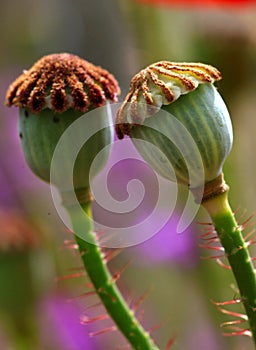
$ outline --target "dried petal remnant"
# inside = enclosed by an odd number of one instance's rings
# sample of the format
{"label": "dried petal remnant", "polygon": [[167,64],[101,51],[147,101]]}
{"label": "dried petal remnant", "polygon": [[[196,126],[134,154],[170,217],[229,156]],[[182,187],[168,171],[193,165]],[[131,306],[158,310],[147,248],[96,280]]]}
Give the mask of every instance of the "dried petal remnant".
{"label": "dried petal remnant", "polygon": [[164,61],[160,61],[149,66],[141,71],[132,78],[129,92],[124,102],[118,112],[116,122],[116,133],[121,140],[125,135],[129,135],[132,125],[141,124],[147,115],[152,115],[163,105],[167,105],[178,99],[182,94],[186,94],[196,89],[199,84],[208,83],[213,83],[221,78],[220,72],[212,66],[200,63],[180,63]]}
{"label": "dried petal remnant", "polygon": [[60,114],[70,108],[73,108],[84,113],[91,107],[100,107],[108,100],[116,101],[120,91],[118,84],[114,77],[107,71],[74,55],[66,53],[48,55],[43,57],[38,61],[32,67],[17,78],[10,86],[7,92],[6,99],[6,106],[14,105],[23,108],[25,107],[30,109],[32,113],[40,113],[43,109],[47,107]]}

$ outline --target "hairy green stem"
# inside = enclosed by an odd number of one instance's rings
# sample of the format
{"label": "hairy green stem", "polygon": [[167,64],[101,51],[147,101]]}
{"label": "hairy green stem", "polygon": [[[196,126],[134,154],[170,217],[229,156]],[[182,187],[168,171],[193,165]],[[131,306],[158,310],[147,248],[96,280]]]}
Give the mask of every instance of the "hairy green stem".
{"label": "hairy green stem", "polygon": [[255,343],[256,345],[256,281],[255,270],[248,250],[248,246],[243,237],[241,232],[241,228],[238,224],[230,207],[228,200],[227,192],[203,202],[203,205],[211,216],[214,226],[225,252],[225,254],[229,262],[238,286],[240,293],[241,300],[243,303],[245,309],[252,334]]}
{"label": "hairy green stem", "polygon": [[[100,249],[97,244],[96,237],[93,230],[90,218],[91,216],[91,205],[89,201],[88,203],[82,206],[86,214],[81,219],[81,210],[75,206],[71,206],[67,208],[70,215],[75,235],[75,239],[78,245],[86,272],[94,286],[95,289],[104,306],[116,325],[135,350],[159,350],[150,336],[149,333],[144,330],[134,313],[126,303],[119,290],[107,267]],[[89,243],[77,234],[81,229],[81,221],[83,225],[84,232],[93,244]]]}

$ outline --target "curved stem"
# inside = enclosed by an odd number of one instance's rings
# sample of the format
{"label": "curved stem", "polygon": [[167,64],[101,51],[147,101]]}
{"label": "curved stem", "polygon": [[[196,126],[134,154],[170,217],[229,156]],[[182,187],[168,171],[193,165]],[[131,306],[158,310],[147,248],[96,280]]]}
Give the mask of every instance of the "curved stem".
{"label": "curved stem", "polygon": [[[105,263],[100,249],[97,245],[96,237],[92,229],[92,224],[88,217],[91,217],[91,207],[90,203],[81,205],[88,216],[81,218],[81,211],[75,206],[68,207],[67,209],[70,215],[75,235],[75,239],[78,245],[86,272],[94,286],[97,293],[109,314],[119,329],[133,347],[135,350],[159,350],[150,336],[148,332],[145,331],[135,316],[134,312],[129,308],[117,287]],[[81,228],[81,222],[83,222],[83,226],[84,232],[93,244],[89,243],[76,234]]]}
{"label": "curved stem", "polygon": [[236,221],[228,201],[227,192],[212,198],[202,203],[210,215],[221,243],[225,251],[226,256],[229,262],[238,286],[240,294],[248,319],[250,327],[255,344],[256,344],[256,281],[255,270],[248,249],[246,242],[245,242],[241,232],[241,228]]}

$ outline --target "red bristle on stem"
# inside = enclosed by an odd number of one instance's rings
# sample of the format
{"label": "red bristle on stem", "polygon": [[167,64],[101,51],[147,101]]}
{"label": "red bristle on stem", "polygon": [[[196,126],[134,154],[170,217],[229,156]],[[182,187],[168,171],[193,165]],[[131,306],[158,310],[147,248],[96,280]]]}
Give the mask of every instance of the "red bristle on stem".
{"label": "red bristle on stem", "polygon": [[78,296],[76,296],[67,300],[69,302],[75,301],[76,300],[80,300],[80,299],[89,297],[93,295],[96,295],[96,291],[91,291],[84,293]]}
{"label": "red bristle on stem", "polygon": [[242,314],[228,310],[224,309],[225,308],[218,307],[219,311],[223,313],[224,314],[235,317],[239,318],[245,321],[249,320],[248,319],[247,315]]}
{"label": "red bristle on stem", "polygon": [[80,273],[75,273],[62,276],[56,277],[56,280],[57,282],[62,281],[69,279],[72,279],[86,276],[85,272],[78,272]]}
{"label": "red bristle on stem", "polygon": [[241,210],[241,207],[237,207],[233,212],[233,215],[237,216],[239,211]]}
{"label": "red bristle on stem", "polygon": [[215,259],[213,260],[220,259],[225,258],[225,257],[224,253],[223,255],[208,256],[201,256],[200,259],[205,260],[206,260]]}
{"label": "red bristle on stem", "polygon": [[219,238],[216,236],[212,237],[201,237],[201,240],[206,241],[208,241],[208,244],[217,243],[219,242]]}
{"label": "red bristle on stem", "polygon": [[224,248],[220,246],[216,247],[217,246],[212,246],[204,244],[199,244],[198,246],[201,248],[206,249],[220,251],[224,251]]}
{"label": "red bristle on stem", "polygon": [[134,292],[133,290],[132,292],[130,292],[126,299],[127,305],[129,305],[131,308],[131,304],[132,304],[135,297]]}
{"label": "red bristle on stem", "polygon": [[112,250],[108,250],[104,253],[105,255],[104,260],[107,264],[108,263],[120,254],[123,250],[124,249],[110,249]]}
{"label": "red bristle on stem", "polygon": [[251,246],[256,244],[256,240],[251,240],[253,239],[249,240],[245,243],[247,243],[247,246]]}
{"label": "red bristle on stem", "polygon": [[245,216],[247,212],[247,211],[245,208],[240,214],[238,217],[238,213],[237,211],[236,218],[237,222],[240,226],[240,224],[242,220]]}
{"label": "red bristle on stem", "polygon": [[175,335],[171,337],[167,344],[165,348],[165,350],[170,350],[176,339],[176,335]]}
{"label": "red bristle on stem", "polygon": [[81,324],[85,325],[95,323],[95,322],[105,320],[110,318],[111,317],[107,314],[104,314],[93,318],[89,318],[89,317],[85,315],[83,316],[81,316]]}
{"label": "red bristle on stem", "polygon": [[149,329],[148,330],[149,333],[151,334],[165,325],[167,325],[165,324],[169,321],[170,317],[167,318],[167,319],[153,326]]}
{"label": "red bristle on stem", "polygon": [[240,226],[244,228],[245,226],[246,228],[246,226],[255,216],[254,212],[253,214],[252,214],[243,222],[238,224],[240,225]]}
{"label": "red bristle on stem", "polygon": [[239,327],[234,327],[231,329],[236,331],[234,332],[227,333],[223,333],[222,332],[223,336],[229,337],[234,336],[239,336],[244,335],[250,337],[252,337],[252,332],[247,329],[242,329]]}
{"label": "red bristle on stem", "polygon": [[64,243],[64,247],[61,249],[67,249],[78,250],[78,245],[72,240],[65,240]]}
{"label": "red bristle on stem", "polygon": [[221,306],[232,305],[241,303],[243,301],[239,298],[235,299],[229,301],[221,302],[217,302],[212,300],[211,302],[215,305],[217,306]]}
{"label": "red bristle on stem", "polygon": [[152,287],[148,288],[137,300],[137,301],[134,302],[132,306],[132,310],[136,311],[138,308],[146,299],[150,294],[152,291]]}
{"label": "red bristle on stem", "polygon": [[100,241],[102,236],[108,232],[107,230],[100,230],[96,232],[97,237],[98,241]]}
{"label": "red bristle on stem", "polygon": [[141,309],[141,311],[140,309],[137,315],[137,320],[141,323],[143,321],[145,314],[145,309]]}
{"label": "red bristle on stem", "polygon": [[198,221],[195,223],[203,226],[212,226],[214,225],[210,222],[200,222]]}
{"label": "red bristle on stem", "polygon": [[113,326],[106,328],[96,332],[91,332],[89,333],[89,337],[93,337],[104,334],[112,332],[117,330],[117,327],[116,326]]}
{"label": "red bristle on stem", "polygon": [[88,311],[88,310],[98,307],[102,305],[102,302],[100,301],[92,305],[86,307],[84,311]]}
{"label": "red bristle on stem", "polygon": [[203,237],[209,236],[210,235],[214,233],[216,234],[215,228],[213,226],[209,228],[207,227],[204,228],[203,231],[200,236]]}
{"label": "red bristle on stem", "polygon": [[253,229],[247,233],[244,237],[244,240],[247,241],[256,231],[256,229]]}
{"label": "red bristle on stem", "polygon": [[98,240],[99,246],[103,247],[103,248],[108,246],[110,241],[114,238],[115,240],[115,238],[118,233],[117,231],[115,232],[111,233],[113,234],[109,234],[106,236],[104,238],[102,234],[102,237],[98,237]]}
{"label": "red bristle on stem", "polygon": [[131,260],[129,261],[117,272],[112,276],[111,281],[113,283],[114,283],[121,277],[122,273],[126,272],[125,271],[131,263],[133,261]]}
{"label": "red bristle on stem", "polygon": [[222,260],[220,259],[216,259],[216,261],[219,265],[220,266],[228,270],[231,270],[231,266],[224,264]]}
{"label": "red bristle on stem", "polygon": [[234,320],[232,321],[228,321],[221,323],[220,327],[224,328],[225,327],[231,326],[244,323],[245,322],[247,321],[245,320]]}

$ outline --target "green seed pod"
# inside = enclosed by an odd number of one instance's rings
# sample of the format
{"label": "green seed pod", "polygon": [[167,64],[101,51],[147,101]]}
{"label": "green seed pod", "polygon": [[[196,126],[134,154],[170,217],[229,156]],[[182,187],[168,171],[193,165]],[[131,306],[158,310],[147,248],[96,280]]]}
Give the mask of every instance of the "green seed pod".
{"label": "green seed pod", "polygon": [[[176,63],[163,61],[151,65],[137,74],[132,80],[130,90],[123,104],[119,110],[116,121],[116,132],[120,139],[127,135],[131,137],[138,150],[147,162],[158,172],[167,179],[188,185],[192,188],[202,187],[205,183],[209,183],[221,175],[223,164],[232,147],[233,136],[231,122],[228,111],[219,93],[213,85],[214,81],[219,80],[221,76],[217,69],[208,65],[197,63]],[[139,140],[149,141],[143,143]],[[199,173],[200,167],[203,172]],[[150,143],[156,147],[151,147]]]}
{"label": "green seed pod", "polygon": [[[45,181],[50,182],[50,176],[51,162],[56,145],[67,128],[75,121],[87,112],[106,104],[108,100],[116,101],[119,90],[118,84],[112,75],[105,70],[90,63],[74,55],[64,53],[48,55],[42,58],[15,80],[8,89],[6,102],[8,106],[14,105],[19,107],[19,133],[22,147],[26,161],[33,172]],[[111,143],[113,133],[109,127],[102,129],[106,124],[106,119],[110,119],[111,115],[106,107],[96,114],[97,120],[91,121],[97,124],[97,131],[81,149],[75,164],[73,172],[74,189],[78,191],[83,188],[89,188],[89,170],[95,156],[107,145]],[[62,169],[70,169],[70,151],[68,144],[63,157],[63,167],[60,172],[60,176],[65,176]],[[98,168],[93,170],[95,174],[100,171],[109,156],[107,151]],[[79,130],[77,137],[83,137],[83,130]],[[73,189],[60,188],[61,192]],[[72,143],[76,140],[68,140]]]}

